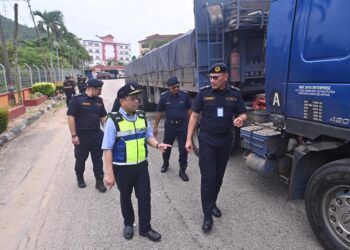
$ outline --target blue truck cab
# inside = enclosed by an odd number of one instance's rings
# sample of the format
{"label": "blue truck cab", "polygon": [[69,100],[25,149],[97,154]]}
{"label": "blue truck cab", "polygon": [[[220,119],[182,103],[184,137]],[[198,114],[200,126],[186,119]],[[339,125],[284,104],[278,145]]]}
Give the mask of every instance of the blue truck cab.
{"label": "blue truck cab", "polygon": [[241,129],[242,146],[247,150],[246,166],[265,176],[278,173],[283,181],[289,185],[289,199],[305,199],[306,210],[309,221],[319,240],[326,249],[350,249],[350,92],[350,34],[347,30],[350,24],[350,1],[342,0],[278,0],[270,1],[269,18],[267,33],[265,70],[266,68],[265,91],[267,110],[270,116],[270,122],[250,125]]}

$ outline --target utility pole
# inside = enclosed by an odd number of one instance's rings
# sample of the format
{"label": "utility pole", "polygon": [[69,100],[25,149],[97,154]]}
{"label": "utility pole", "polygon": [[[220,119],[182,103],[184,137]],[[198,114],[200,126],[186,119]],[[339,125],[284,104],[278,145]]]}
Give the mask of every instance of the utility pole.
{"label": "utility pole", "polygon": [[10,94],[10,103],[11,105],[15,105],[16,101],[15,102],[15,97],[13,92],[14,90],[13,81],[12,77],[11,70],[8,53],[7,48],[6,38],[5,38],[2,25],[2,17],[0,14],[0,39],[2,47],[2,54],[4,62],[4,64],[6,72],[6,77]]}
{"label": "utility pole", "polygon": [[18,34],[18,5],[16,2],[14,5],[14,22],[15,20],[14,27],[14,38],[13,42],[14,52],[14,61],[15,75],[14,73],[15,78],[15,82],[18,99],[18,103],[21,104],[23,103],[22,94],[22,90],[19,77],[18,66],[19,68],[18,61],[18,50],[17,46]]}

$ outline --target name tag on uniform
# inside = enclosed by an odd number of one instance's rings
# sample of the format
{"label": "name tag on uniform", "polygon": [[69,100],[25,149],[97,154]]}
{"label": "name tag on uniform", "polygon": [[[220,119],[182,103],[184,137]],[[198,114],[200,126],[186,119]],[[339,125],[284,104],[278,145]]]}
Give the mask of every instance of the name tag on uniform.
{"label": "name tag on uniform", "polygon": [[223,117],[224,113],[224,108],[222,107],[218,107],[217,110],[217,117]]}

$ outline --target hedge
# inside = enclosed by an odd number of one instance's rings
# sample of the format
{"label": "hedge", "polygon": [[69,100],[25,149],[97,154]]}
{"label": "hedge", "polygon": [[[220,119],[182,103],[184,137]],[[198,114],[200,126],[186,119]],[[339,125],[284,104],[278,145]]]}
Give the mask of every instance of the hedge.
{"label": "hedge", "polygon": [[33,93],[38,92],[42,93],[44,95],[51,96],[55,94],[56,87],[54,83],[42,82],[38,83],[33,84],[32,89],[32,91]]}
{"label": "hedge", "polygon": [[8,122],[8,111],[2,108],[0,108],[0,133],[4,132],[7,128]]}

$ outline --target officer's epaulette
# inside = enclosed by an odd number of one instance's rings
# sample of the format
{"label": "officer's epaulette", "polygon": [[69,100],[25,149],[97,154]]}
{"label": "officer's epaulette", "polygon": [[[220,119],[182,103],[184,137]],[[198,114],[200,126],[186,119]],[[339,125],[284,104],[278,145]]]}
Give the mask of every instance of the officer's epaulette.
{"label": "officer's epaulette", "polygon": [[107,118],[111,118],[114,122],[118,122],[123,120],[123,118],[122,114],[121,114],[118,112],[110,112],[109,114],[108,112]]}
{"label": "officer's epaulette", "polygon": [[183,93],[188,93],[188,91],[182,90],[179,91]]}
{"label": "officer's epaulette", "polygon": [[165,95],[163,94],[168,93],[168,91],[164,91],[166,92],[162,92],[161,95]]}
{"label": "officer's epaulette", "polygon": [[78,93],[73,96],[81,96],[82,94],[83,93]]}
{"label": "officer's epaulette", "polygon": [[240,89],[236,87],[230,85],[230,88],[236,90],[236,91],[240,91]]}
{"label": "officer's epaulette", "polygon": [[199,89],[202,90],[207,89],[211,87],[211,85],[206,85],[208,86],[204,86]]}

